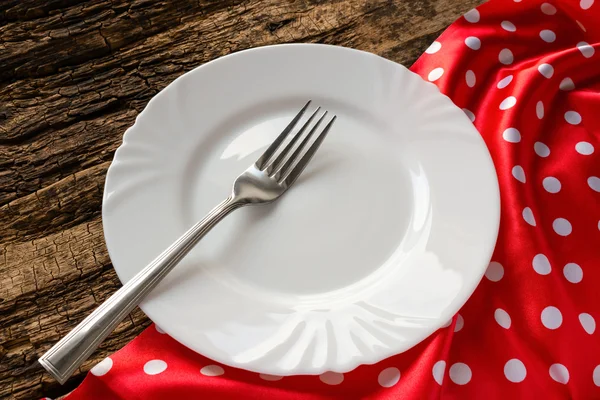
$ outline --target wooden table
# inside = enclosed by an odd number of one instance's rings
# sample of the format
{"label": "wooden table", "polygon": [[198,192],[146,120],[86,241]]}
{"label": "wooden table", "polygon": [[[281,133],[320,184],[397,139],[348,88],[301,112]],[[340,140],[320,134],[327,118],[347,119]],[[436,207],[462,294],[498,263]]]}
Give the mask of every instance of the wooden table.
{"label": "wooden table", "polygon": [[213,0],[209,1],[91,0],[4,0],[0,5],[0,227],[0,398],[26,399],[63,396],[78,385],[92,365],[128,343],[150,323],[139,308],[127,318],[83,367],[62,387],[35,363],[39,356],[120,286],[104,245],[100,210],[105,174],[123,134],[151,98],[181,74],[215,58],[250,47],[289,42],[316,42],[340,45],[369,51],[409,66],[448,25],[482,0],[407,0],[267,1]]}

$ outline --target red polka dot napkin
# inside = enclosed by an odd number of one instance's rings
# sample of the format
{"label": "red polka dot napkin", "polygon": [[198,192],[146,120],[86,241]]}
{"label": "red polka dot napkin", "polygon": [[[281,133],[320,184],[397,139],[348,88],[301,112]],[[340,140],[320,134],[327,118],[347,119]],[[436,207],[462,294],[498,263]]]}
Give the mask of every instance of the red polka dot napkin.
{"label": "red polka dot napkin", "polygon": [[450,97],[473,121],[488,145],[497,170],[501,191],[502,216],[497,248],[480,286],[453,321],[410,351],[345,374],[327,373],[320,376],[282,377],[261,375],[220,365],[185,348],[153,326],[120,351],[95,366],[79,388],[67,399],[179,399],[196,398],[219,399],[323,399],[327,398],[414,399],[600,399],[600,313],[600,0],[493,0],[462,16],[437,39],[411,68]]}

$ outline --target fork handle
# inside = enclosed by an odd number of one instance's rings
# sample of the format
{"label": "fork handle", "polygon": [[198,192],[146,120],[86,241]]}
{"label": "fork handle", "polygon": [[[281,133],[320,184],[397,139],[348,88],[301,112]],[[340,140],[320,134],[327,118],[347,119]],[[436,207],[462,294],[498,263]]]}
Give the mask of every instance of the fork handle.
{"label": "fork handle", "polygon": [[211,210],[207,216],[193,226],[149,264],[126,283],[55,345],[39,358],[39,362],[59,383],[64,384],[72,374],[91,354],[99,345],[114,329],[165,276],[170,272],[197,243],[212,228],[227,215],[244,204],[232,196],[227,199]]}

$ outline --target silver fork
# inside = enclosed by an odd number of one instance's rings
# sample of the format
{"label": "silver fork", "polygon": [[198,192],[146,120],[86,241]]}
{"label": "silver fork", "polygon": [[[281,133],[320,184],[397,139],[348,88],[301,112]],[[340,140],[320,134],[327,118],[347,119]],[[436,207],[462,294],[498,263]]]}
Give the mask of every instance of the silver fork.
{"label": "silver fork", "polygon": [[[129,314],[139,303],[183,258],[215,225],[231,212],[246,205],[269,203],[279,198],[296,180],[307,165],[325,138],[336,118],[334,115],[308,149],[304,150],[326,116],[326,110],[311,129],[311,124],[319,112],[318,107],[284,148],[283,144],[312,102],[308,101],[290,123],[259,158],[234,181],[232,193],[229,197],[209,212],[207,216],[193,226],[78,325],[68,334],[38,359],[39,363],[59,382],[63,385],[72,374],[91,354],[125,316]],[[298,146],[295,144],[304,137]],[[303,134],[310,128],[307,135]]]}

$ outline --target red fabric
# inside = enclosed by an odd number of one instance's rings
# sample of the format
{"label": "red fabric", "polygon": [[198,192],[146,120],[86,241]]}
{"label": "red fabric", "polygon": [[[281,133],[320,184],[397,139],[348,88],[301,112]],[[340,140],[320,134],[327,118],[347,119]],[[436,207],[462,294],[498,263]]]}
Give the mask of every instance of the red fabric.
{"label": "red fabric", "polygon": [[432,81],[460,107],[466,109],[488,145],[498,173],[501,190],[502,215],[497,248],[485,278],[449,328],[443,328],[412,350],[370,366],[362,366],[345,375],[338,385],[341,375],[286,377],[277,381],[267,380],[257,374],[219,365],[191,351],[151,326],[133,342],[96,367],[67,400],[92,399],[183,399],[187,398],[236,399],[321,399],[328,398],[411,399],[537,399],[600,399],[600,330],[595,327],[600,321],[600,165],[600,0],[532,0],[493,0],[457,20],[410,69]]}

